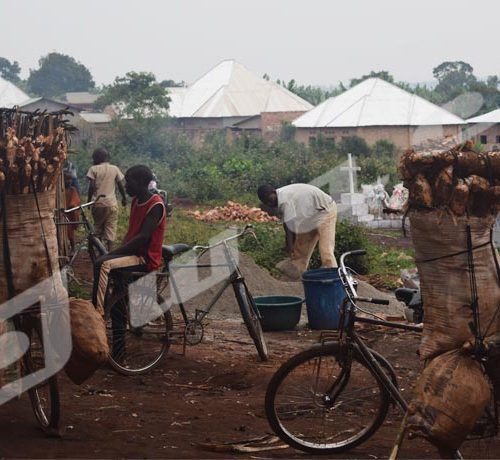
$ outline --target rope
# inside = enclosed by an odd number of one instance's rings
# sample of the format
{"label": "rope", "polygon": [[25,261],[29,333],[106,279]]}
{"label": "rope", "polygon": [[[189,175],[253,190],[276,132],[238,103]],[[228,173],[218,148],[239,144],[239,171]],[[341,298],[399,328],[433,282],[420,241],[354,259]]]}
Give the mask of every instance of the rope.
{"label": "rope", "polygon": [[12,265],[11,260],[10,249],[8,239],[7,217],[6,206],[5,192],[1,192],[1,207],[0,214],[3,221],[3,244],[4,266],[6,274],[8,297],[9,300],[15,296],[15,288],[13,280]]}
{"label": "rope", "polygon": [[482,244],[465,250],[450,254],[429,259],[423,260],[416,260],[416,263],[426,263],[453,257],[464,254],[468,253],[475,250],[480,249],[491,244],[489,240],[488,242]]}

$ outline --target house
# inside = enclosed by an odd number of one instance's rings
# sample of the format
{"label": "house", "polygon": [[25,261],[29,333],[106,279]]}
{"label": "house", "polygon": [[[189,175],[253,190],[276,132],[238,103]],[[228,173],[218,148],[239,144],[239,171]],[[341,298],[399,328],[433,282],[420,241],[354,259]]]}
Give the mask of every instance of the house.
{"label": "house", "polygon": [[27,111],[34,111],[38,110],[41,111],[54,112],[67,109],[73,113],[73,115],[68,115],[67,117],[71,122],[75,114],[78,114],[79,110],[77,107],[71,106],[66,102],[60,101],[53,99],[45,97],[37,97],[35,98],[30,98],[19,104],[18,104],[21,109]]}
{"label": "house", "polygon": [[227,130],[237,132],[248,130],[257,133],[268,139],[276,138],[279,134],[283,122],[290,122],[313,107],[310,103],[277,84],[254,75],[244,66],[234,60],[224,60],[186,88],[167,88],[171,99],[169,115],[175,118],[175,125],[178,130],[188,134],[195,142],[200,143],[205,135],[216,130]]}
{"label": "house", "polygon": [[485,114],[468,119],[467,122],[470,125],[468,129],[468,136],[482,145],[485,150],[490,150],[496,147],[500,149],[500,109],[497,109]]}
{"label": "house", "polygon": [[15,85],[9,81],[0,77],[0,107],[5,108],[11,108],[20,104],[25,101],[30,97]]}
{"label": "house", "polygon": [[339,142],[342,138],[356,135],[363,138],[370,145],[382,139],[389,140],[402,150],[430,139],[455,138],[460,141],[462,126],[466,123],[463,119],[420,97],[378,78],[369,78],[337,96],[330,98],[295,120],[293,124],[296,128],[296,140],[306,144],[311,143],[321,136],[333,142]]}

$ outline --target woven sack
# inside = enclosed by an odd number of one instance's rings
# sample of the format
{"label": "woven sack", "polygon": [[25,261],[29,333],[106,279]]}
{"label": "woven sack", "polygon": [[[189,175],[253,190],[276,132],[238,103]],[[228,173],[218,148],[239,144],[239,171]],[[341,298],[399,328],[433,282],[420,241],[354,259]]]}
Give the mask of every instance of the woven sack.
{"label": "woven sack", "polygon": [[86,300],[71,298],[70,303],[71,331],[73,346],[71,356],[65,367],[65,370],[70,379],[76,384],[80,384],[92,376],[95,371],[107,363],[109,350],[106,334],[106,326],[103,318],[97,311],[91,302]]}

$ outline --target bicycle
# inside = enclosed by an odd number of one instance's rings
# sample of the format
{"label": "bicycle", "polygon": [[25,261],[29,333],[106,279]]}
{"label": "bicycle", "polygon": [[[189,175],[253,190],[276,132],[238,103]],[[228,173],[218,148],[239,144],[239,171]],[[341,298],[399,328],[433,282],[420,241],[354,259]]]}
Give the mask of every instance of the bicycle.
{"label": "bicycle", "polygon": [[[240,233],[209,246],[197,246],[191,247],[185,244],[176,244],[169,246],[163,246],[163,266],[155,275],[155,285],[136,290],[142,297],[135,299],[131,307],[128,286],[146,273],[118,270],[114,278],[116,296],[105,309],[112,321],[110,342],[115,344],[115,356],[110,355],[110,364],[117,371],[125,375],[142,374],[158,366],[169,347],[172,339],[177,333],[173,331],[172,315],[170,309],[161,313],[157,310],[163,303],[162,293],[168,284],[179,307],[184,326],[182,334],[184,344],[195,345],[202,341],[204,333],[203,321],[227,288],[232,285],[244,322],[255,345],[261,360],[267,360],[268,353],[260,322],[260,318],[257,308],[229,246],[231,241],[254,232],[251,226],[246,226]],[[178,284],[175,280],[174,270],[216,268],[228,268],[230,273],[205,309],[196,309],[194,316],[190,318],[186,311]],[[199,263],[200,258],[207,252],[221,247],[225,258],[225,263]],[[174,257],[192,249],[196,254],[196,264],[173,264]],[[138,327],[133,325],[132,317],[149,319],[145,325]],[[124,343],[127,353],[120,353],[120,348]]]}
{"label": "bicycle", "polygon": [[[43,312],[40,312],[36,305],[35,305],[16,315],[12,319],[15,330],[22,332],[29,338],[29,344],[27,349],[21,360],[21,375],[30,375],[44,368],[45,359],[43,337],[41,329],[41,324]],[[53,375],[46,380],[29,389],[28,392],[35,418],[42,429],[47,436],[59,435],[60,409],[60,401],[57,375]]]}
{"label": "bicycle", "polygon": [[[94,200],[69,209],[62,209],[58,210],[65,220],[56,222],[57,226],[82,225],[85,233],[85,238],[76,244],[71,257],[61,257],[60,264],[61,271],[69,278],[80,284],[74,273],[74,264],[81,251],[87,251],[93,265],[97,258],[107,253],[107,249],[97,236],[94,231],[93,227],[85,213],[85,209],[91,207],[101,198],[106,195],[100,195]],[[80,210],[80,220],[76,221],[69,220],[68,216],[71,212]]]}
{"label": "bicycle", "polygon": [[[344,261],[347,256],[364,255],[365,251],[359,250],[343,254],[340,259],[339,274],[346,296],[342,303],[338,333],[323,333],[321,343],[292,357],[281,366],[273,376],[267,388],[265,400],[266,415],[273,430],[284,442],[297,449],[314,454],[329,454],[341,452],[358,446],[373,436],[384,422],[390,405],[395,404],[405,414],[408,405],[399,388],[395,372],[391,364],[381,355],[367,346],[355,329],[355,323],[365,323],[418,332],[422,332],[422,326],[385,321],[359,306],[359,302],[387,305],[388,300],[358,297],[356,290],[356,283],[349,269],[345,267]],[[360,317],[356,314],[358,310],[375,318]],[[461,458],[460,452],[449,453],[456,458]]]}

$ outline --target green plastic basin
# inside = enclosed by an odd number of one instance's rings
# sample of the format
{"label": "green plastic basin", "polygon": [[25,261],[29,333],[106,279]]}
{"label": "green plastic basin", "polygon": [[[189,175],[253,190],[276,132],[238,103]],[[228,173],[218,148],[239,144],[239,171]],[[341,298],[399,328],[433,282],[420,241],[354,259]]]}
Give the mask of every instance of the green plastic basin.
{"label": "green plastic basin", "polygon": [[300,320],[302,303],[305,301],[302,297],[292,296],[258,296],[254,298],[261,317],[261,323],[263,331],[276,331],[291,330],[297,325]]}

